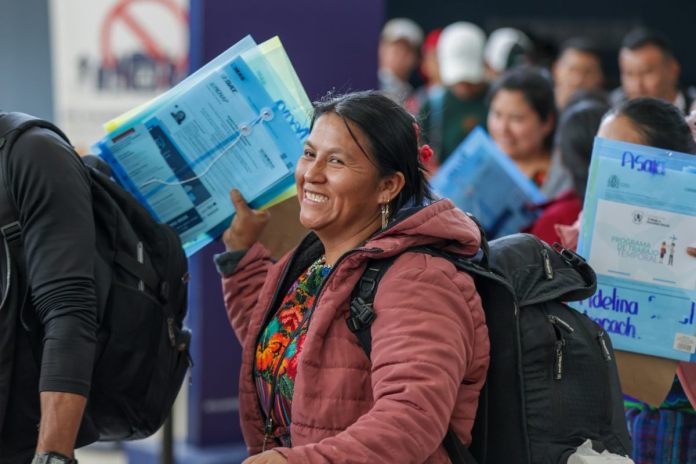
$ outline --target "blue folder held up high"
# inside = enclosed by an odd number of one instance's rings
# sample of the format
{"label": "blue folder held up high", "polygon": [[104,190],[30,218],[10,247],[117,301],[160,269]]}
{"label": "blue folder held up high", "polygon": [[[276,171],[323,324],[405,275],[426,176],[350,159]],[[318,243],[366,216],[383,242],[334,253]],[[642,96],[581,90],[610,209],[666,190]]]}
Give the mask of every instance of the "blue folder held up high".
{"label": "blue folder held up high", "polygon": [[470,134],[457,148],[432,178],[431,187],[437,195],[450,199],[459,208],[474,215],[484,228],[489,239],[503,236],[518,232],[532,224],[539,213],[534,206],[545,202],[546,198],[532,181],[523,174],[506,154],[502,152],[488,135],[481,127],[477,127]]}

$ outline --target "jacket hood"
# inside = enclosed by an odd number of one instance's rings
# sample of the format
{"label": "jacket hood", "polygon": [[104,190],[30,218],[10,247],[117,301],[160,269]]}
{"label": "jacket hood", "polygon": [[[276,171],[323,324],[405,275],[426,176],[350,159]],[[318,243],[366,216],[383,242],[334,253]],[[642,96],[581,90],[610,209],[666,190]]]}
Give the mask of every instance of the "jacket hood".
{"label": "jacket hood", "polygon": [[596,291],[596,277],[594,272],[584,260],[574,253],[570,253],[565,257],[543,241],[532,235],[519,233],[497,239],[490,243],[490,265],[493,270],[507,278],[513,287],[520,306],[525,306],[548,300],[576,301],[591,297]]}
{"label": "jacket hood", "polygon": [[443,199],[426,206],[411,208],[402,211],[396,216],[392,225],[387,229],[378,233],[367,241],[364,248],[378,248],[384,251],[383,257],[395,255],[400,253],[406,249],[418,246],[435,246],[454,254],[469,256],[475,255],[479,249],[481,241],[481,235],[478,225],[449,200]]}

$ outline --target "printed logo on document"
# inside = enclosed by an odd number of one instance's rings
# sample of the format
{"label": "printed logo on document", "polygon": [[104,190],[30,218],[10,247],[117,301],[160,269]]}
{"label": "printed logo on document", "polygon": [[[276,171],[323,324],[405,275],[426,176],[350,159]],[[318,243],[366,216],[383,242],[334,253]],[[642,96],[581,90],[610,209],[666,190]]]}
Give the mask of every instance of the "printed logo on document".
{"label": "printed logo on document", "polygon": [[183,110],[179,109],[179,105],[175,105],[175,110],[170,113],[172,117],[178,125],[182,124],[186,118],[186,114]]}
{"label": "printed logo on document", "polygon": [[640,210],[637,210],[633,211],[633,223],[638,225],[643,223],[644,216],[644,212]]}
{"label": "printed logo on document", "polygon": [[620,180],[618,176],[616,175],[611,175],[608,179],[607,185],[611,188],[619,188],[620,184]]}

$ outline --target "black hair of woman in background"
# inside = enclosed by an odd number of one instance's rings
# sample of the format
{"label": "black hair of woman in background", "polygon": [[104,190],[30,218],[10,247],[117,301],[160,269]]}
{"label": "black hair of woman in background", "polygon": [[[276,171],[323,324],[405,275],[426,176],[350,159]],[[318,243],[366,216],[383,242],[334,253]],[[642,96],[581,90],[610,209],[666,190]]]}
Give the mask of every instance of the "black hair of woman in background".
{"label": "black hair of woman in background", "polygon": [[611,128],[611,138],[617,140],[686,153],[696,154],[696,145],[688,125],[682,112],[672,104],[662,100],[648,97],[642,97],[620,103],[609,112],[602,123],[602,130],[597,135],[602,137],[607,135],[607,131]]}
{"label": "black hair of woman in background", "polygon": [[556,133],[556,146],[563,168],[569,172],[572,180],[572,188],[562,192],[550,201],[540,206],[541,214],[529,230],[529,232],[550,244],[561,241],[557,231],[557,227],[571,225],[577,220],[582,208],[593,145],[595,135],[604,115],[609,108],[608,104],[592,99],[577,102],[567,108],[562,114]]}

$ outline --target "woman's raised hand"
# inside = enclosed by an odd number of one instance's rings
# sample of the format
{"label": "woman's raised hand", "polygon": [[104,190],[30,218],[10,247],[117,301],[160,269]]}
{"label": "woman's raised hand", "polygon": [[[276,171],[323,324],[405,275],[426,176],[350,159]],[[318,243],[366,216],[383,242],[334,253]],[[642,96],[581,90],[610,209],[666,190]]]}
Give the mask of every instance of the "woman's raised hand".
{"label": "woman's raised hand", "polygon": [[235,208],[236,212],[229,226],[225,231],[222,238],[227,251],[235,251],[247,249],[253,245],[259,238],[271,218],[269,211],[254,210],[250,208],[241,194],[237,189],[230,190],[230,198]]}

